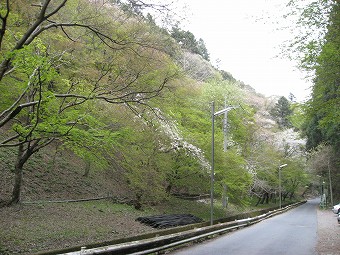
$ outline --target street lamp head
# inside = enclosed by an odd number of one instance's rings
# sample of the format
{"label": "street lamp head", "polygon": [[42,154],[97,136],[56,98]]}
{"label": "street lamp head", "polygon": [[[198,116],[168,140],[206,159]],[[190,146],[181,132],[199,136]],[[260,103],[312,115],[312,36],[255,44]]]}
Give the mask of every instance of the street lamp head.
{"label": "street lamp head", "polygon": [[233,109],[234,109],[238,108],[234,106],[229,106],[231,107],[228,107],[212,114],[215,116],[217,116],[229,111]]}
{"label": "street lamp head", "polygon": [[288,165],[286,164],[282,164],[284,165],[280,165],[279,168],[282,168]]}

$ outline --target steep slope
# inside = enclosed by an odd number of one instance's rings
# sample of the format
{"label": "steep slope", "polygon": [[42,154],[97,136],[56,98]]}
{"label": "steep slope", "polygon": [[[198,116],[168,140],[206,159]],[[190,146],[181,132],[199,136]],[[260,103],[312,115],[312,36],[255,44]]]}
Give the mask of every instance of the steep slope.
{"label": "steep slope", "polygon": [[[86,165],[85,161],[81,159],[70,151],[57,149],[59,147],[51,144],[47,149],[37,153],[25,167],[22,191],[22,202],[28,202],[83,199],[104,197],[111,196],[123,199],[122,200],[131,198],[126,179],[121,169],[111,164],[107,169],[90,169],[88,176],[84,176]],[[10,199],[13,186],[13,181],[14,177],[11,171],[13,167],[15,156],[15,150],[3,149],[0,152],[1,163],[0,168],[0,199],[4,202]]]}

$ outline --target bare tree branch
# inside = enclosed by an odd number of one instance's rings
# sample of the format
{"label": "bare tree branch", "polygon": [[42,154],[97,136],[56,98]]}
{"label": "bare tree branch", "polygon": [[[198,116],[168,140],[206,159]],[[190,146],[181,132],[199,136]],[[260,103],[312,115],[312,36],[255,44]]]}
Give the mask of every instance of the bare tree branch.
{"label": "bare tree branch", "polygon": [[38,101],[32,101],[34,102],[30,102],[18,105],[18,106],[2,120],[1,119],[0,126],[0,127],[4,126],[7,122],[11,120],[17,116],[23,108],[30,107],[35,105],[38,104]]}
{"label": "bare tree branch", "polygon": [[26,143],[24,142],[20,142],[13,145],[14,144],[7,144],[10,142],[14,140],[15,140],[21,136],[18,134],[17,134],[13,136],[8,138],[0,143],[0,147],[9,147],[18,146],[20,144]]}
{"label": "bare tree branch", "polygon": [[2,43],[6,30],[7,23],[7,19],[9,15],[10,11],[9,2],[9,0],[6,0],[6,11],[4,15],[1,15],[0,13],[0,19],[2,23],[1,25],[0,34],[0,52],[2,48]]}

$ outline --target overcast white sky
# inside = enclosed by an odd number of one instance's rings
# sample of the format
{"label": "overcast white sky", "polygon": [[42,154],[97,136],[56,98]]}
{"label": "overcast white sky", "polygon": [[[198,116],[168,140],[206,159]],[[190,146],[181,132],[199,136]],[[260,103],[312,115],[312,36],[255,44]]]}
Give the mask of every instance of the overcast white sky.
{"label": "overcast white sky", "polygon": [[[237,79],[253,87],[258,92],[267,96],[276,95],[288,97],[290,92],[294,94],[298,101],[302,101],[310,95],[309,88],[311,84],[304,80],[304,74],[300,72],[294,67],[296,63],[274,57],[280,53],[279,45],[290,36],[289,31],[274,31],[278,27],[270,22],[283,24],[285,21],[278,18],[282,12],[282,3],[287,1],[281,0],[211,0],[207,1],[189,0],[181,0],[180,3],[187,3],[188,9],[186,14],[187,18],[187,22],[182,24],[182,29],[191,31],[197,39],[202,38],[204,41],[210,54],[211,62],[216,66],[216,59],[220,60],[219,68],[229,72]],[[266,22],[256,21],[262,17],[267,17]]]}

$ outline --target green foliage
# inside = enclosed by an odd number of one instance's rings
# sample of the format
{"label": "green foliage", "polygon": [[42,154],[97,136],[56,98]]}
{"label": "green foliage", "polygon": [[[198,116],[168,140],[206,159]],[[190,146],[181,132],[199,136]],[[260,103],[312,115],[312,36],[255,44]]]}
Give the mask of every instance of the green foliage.
{"label": "green foliage", "polygon": [[220,72],[224,80],[230,81],[235,83],[236,81],[236,79],[228,72],[224,70],[220,70]]}
{"label": "green foliage", "polygon": [[296,158],[293,158],[285,159],[285,161],[287,165],[286,167],[282,168],[282,187],[285,192],[290,193],[290,196],[294,196],[297,192],[300,187],[304,187],[310,183],[310,177],[306,171],[304,170],[306,166],[305,165],[305,160],[304,160],[300,157]]}
{"label": "green foliage", "polygon": [[305,105],[298,103],[292,103],[290,106],[292,111],[291,115],[289,117],[289,121],[295,129],[300,130],[302,130],[304,123],[306,119],[306,109]]}
{"label": "green foliage", "polygon": [[[166,175],[171,163],[169,156],[160,150],[162,145],[163,147],[166,142],[160,135],[150,129],[137,119],[135,123],[135,130],[131,130],[126,145],[126,149],[121,149],[124,157],[123,167],[127,170],[126,177],[133,193],[138,203],[145,204],[151,204],[159,202],[165,199],[167,195],[165,191],[164,184],[166,180]],[[156,134],[158,139],[154,139]]]}
{"label": "green foliage", "polygon": [[215,174],[216,172],[215,179],[216,182],[215,187],[216,191],[222,194],[223,190],[224,183],[227,187],[228,197],[232,203],[241,204],[247,199],[248,193],[249,188],[251,183],[251,177],[246,168],[246,162],[244,157],[238,152],[236,148],[228,149],[226,153],[221,150],[217,150],[221,152],[216,154],[216,161]]}
{"label": "green foliage", "polygon": [[297,25],[300,32],[292,42],[287,50],[298,59],[300,67],[312,73],[314,83],[313,87],[312,98],[308,103],[306,114],[307,116],[303,129],[308,138],[307,145],[308,150],[314,148],[323,142],[329,143],[336,147],[339,147],[339,123],[336,121],[339,117],[339,74],[338,69],[340,61],[339,56],[339,19],[339,1],[327,0],[325,1],[316,1],[306,4],[301,1],[290,1],[289,5],[293,9],[291,15],[298,15]]}
{"label": "green foliage", "polygon": [[[24,15],[23,11],[29,4],[22,2],[22,6],[9,4],[8,9],[19,17],[29,15],[29,24],[11,24],[12,20],[7,20],[6,35],[10,32],[8,27],[12,26],[21,43],[14,44],[13,37],[2,37],[4,54],[0,61],[0,90],[7,98],[1,102],[0,127],[7,125],[7,136],[0,142],[0,146],[17,146],[21,143],[18,159],[21,163],[16,172],[19,173],[30,156],[50,143],[57,140],[88,162],[92,162],[102,168],[107,166],[107,161],[117,150],[126,130],[108,128],[110,122],[105,112],[96,112],[95,108],[101,105],[99,101],[115,104],[124,104],[129,107],[134,104],[146,104],[148,100],[159,95],[168,83],[176,77],[178,69],[164,49],[168,44],[168,36],[154,33],[151,28],[131,19],[112,18],[112,15],[120,17],[121,13],[86,1],[69,1],[48,18],[48,22],[55,23],[55,31],[45,26],[47,13],[38,13],[46,8],[34,8]],[[41,3],[53,13],[54,8],[58,8],[58,4],[49,2]],[[58,30],[66,20],[69,24]],[[20,180],[15,186],[20,188]],[[38,24],[36,28],[32,29],[33,24]]]}
{"label": "green foliage", "polygon": [[284,15],[284,18],[292,18],[292,20],[295,24],[295,32],[294,37],[290,42],[286,43],[283,54],[289,57],[297,60],[299,67],[307,71],[313,71],[316,65],[316,59],[318,56],[325,41],[324,35],[326,34],[331,10],[336,1],[332,0],[320,0],[307,2],[303,0],[290,0],[287,5],[290,11]]}
{"label": "green foliage", "polygon": [[340,125],[338,120],[340,117],[340,113],[339,109],[340,105],[340,96],[339,75],[338,68],[340,64],[340,35],[339,31],[340,19],[340,7],[339,3],[335,3],[331,10],[330,19],[328,26],[328,30],[325,36],[325,41],[319,54],[315,61],[315,68],[314,68],[316,77],[313,89],[312,98],[309,103],[308,112],[305,128],[308,140],[307,145],[308,149],[314,148],[319,144],[323,142],[328,143],[337,148],[340,146]]}
{"label": "green foliage", "polygon": [[[168,95],[169,99],[162,99],[162,107],[176,122],[184,138],[205,152],[205,157],[209,159],[211,154],[211,101],[215,101],[217,106],[215,110],[223,109],[225,98],[229,104],[238,106],[240,104],[238,95],[242,95],[240,89],[232,82],[215,79],[198,86],[191,82],[186,82],[186,86],[179,86],[173,91],[173,95]],[[223,117],[216,119],[215,145],[216,147],[215,154],[216,183],[215,190],[218,195],[222,195],[222,185],[227,184],[231,201],[241,203],[245,201],[251,181],[251,177],[247,171],[245,156],[249,153],[249,145],[252,134],[252,116],[249,116],[250,108],[244,105],[243,107],[230,112],[228,115],[228,133],[229,147],[227,153],[223,152],[223,142],[222,121]],[[208,169],[199,170],[200,166],[194,161],[190,163],[190,154],[186,153],[187,161],[183,156],[179,157],[175,157],[176,160],[181,159],[178,163],[180,167],[173,165],[171,175],[173,181],[172,185],[176,188],[182,187],[184,181],[188,191],[197,190],[198,184],[201,184],[201,192],[209,193],[209,186],[202,186],[202,181],[198,182],[200,178],[206,178],[205,184],[209,184],[209,178]],[[181,178],[186,175],[190,175],[190,178]]]}
{"label": "green foliage", "polygon": [[192,194],[202,194],[206,193],[209,188],[208,181],[207,183],[208,174],[204,170],[197,159],[191,155],[184,149],[179,149],[172,152],[172,158],[170,162],[170,166],[166,177],[167,183],[167,187],[166,191],[170,193],[173,191],[176,193],[176,191],[181,193]]}

